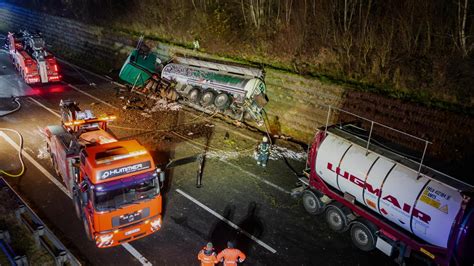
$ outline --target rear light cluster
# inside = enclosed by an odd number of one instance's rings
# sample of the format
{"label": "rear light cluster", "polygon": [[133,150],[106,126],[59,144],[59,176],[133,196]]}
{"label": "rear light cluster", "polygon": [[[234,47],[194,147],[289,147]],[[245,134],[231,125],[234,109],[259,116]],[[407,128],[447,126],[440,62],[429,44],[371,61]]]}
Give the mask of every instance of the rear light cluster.
{"label": "rear light cluster", "polygon": [[58,75],[54,75],[56,76],[51,76],[47,79],[50,81],[60,81],[60,76]]}
{"label": "rear light cluster", "polygon": [[31,78],[27,78],[26,81],[28,84],[36,83],[40,82],[40,78],[38,77],[29,77]]}

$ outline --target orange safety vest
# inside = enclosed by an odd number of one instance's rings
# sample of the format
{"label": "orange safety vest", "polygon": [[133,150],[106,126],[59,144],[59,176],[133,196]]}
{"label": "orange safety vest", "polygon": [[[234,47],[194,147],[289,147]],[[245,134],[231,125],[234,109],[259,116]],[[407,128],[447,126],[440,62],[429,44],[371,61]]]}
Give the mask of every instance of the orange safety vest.
{"label": "orange safety vest", "polygon": [[202,261],[201,262],[201,266],[214,266],[218,261],[216,257],[216,252],[212,251],[210,251],[210,254],[208,253],[205,247],[199,252],[198,256],[198,260]]}
{"label": "orange safety vest", "polygon": [[217,258],[218,262],[223,260],[225,266],[228,265],[237,265],[237,262],[243,262],[246,258],[245,254],[238,249],[232,248],[226,248],[218,254]]}

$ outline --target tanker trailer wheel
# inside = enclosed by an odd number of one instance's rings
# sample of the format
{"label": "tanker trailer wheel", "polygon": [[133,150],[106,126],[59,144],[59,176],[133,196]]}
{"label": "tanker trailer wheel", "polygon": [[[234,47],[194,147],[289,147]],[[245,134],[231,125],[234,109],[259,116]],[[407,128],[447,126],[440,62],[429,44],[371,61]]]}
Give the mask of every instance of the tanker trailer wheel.
{"label": "tanker trailer wheel", "polygon": [[192,90],[188,93],[188,95],[187,99],[188,98],[190,102],[194,103],[198,103],[200,99],[200,94],[201,94],[199,89],[195,88],[194,89],[190,89]]}
{"label": "tanker trailer wheel", "polygon": [[87,240],[92,241],[93,241],[93,239],[89,223],[85,215],[83,213],[82,217],[83,225]]}
{"label": "tanker trailer wheel", "polygon": [[202,95],[201,100],[200,102],[203,107],[207,107],[213,104],[214,103],[215,95],[214,91],[210,90],[206,90]]}
{"label": "tanker trailer wheel", "polygon": [[358,248],[364,251],[370,251],[374,249],[375,248],[376,240],[377,239],[376,234],[375,235],[376,230],[375,226],[371,226],[370,224],[359,221],[355,221],[352,226],[350,232],[351,238],[354,245]]}
{"label": "tanker trailer wheel", "polygon": [[306,211],[310,214],[314,215],[321,214],[324,210],[324,204],[317,195],[313,192],[309,190],[305,190],[302,196],[303,205]]}
{"label": "tanker trailer wheel", "polygon": [[330,204],[327,208],[325,218],[326,216],[326,221],[331,229],[336,232],[342,232],[346,231],[348,227],[348,223],[347,218],[343,210],[339,207],[334,204]]}
{"label": "tanker trailer wheel", "polygon": [[226,93],[220,93],[215,97],[214,104],[219,110],[223,110],[227,109],[227,108],[230,104],[230,96]]}

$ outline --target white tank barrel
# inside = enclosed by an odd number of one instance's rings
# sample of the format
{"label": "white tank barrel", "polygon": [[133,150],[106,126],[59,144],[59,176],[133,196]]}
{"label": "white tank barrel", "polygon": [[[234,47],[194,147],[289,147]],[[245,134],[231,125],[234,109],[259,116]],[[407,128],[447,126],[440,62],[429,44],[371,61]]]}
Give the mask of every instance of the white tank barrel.
{"label": "white tank barrel", "polygon": [[264,79],[264,70],[252,67],[232,65],[213,62],[201,60],[193,58],[181,57],[176,57],[174,60],[175,62],[192,66],[203,67],[205,68],[218,70],[227,72],[231,74],[237,74]]}
{"label": "white tank barrel", "polygon": [[423,174],[419,176],[416,170],[392,159],[372,151],[367,153],[367,149],[328,131],[328,134],[318,148],[317,158],[314,166],[319,176],[329,185],[344,193],[352,195],[358,203],[362,204],[409,232],[431,244],[441,247],[446,248],[456,216],[460,210],[462,202],[462,194],[457,190]]}
{"label": "white tank barrel", "polygon": [[218,71],[181,64],[171,63],[164,67],[161,74],[162,78],[175,81],[182,84],[201,87],[205,89],[210,88],[214,89],[217,91],[225,91],[230,93],[233,95],[241,95],[249,98],[260,93],[265,94],[265,84],[262,80],[253,77],[233,75],[228,73],[222,73]]}

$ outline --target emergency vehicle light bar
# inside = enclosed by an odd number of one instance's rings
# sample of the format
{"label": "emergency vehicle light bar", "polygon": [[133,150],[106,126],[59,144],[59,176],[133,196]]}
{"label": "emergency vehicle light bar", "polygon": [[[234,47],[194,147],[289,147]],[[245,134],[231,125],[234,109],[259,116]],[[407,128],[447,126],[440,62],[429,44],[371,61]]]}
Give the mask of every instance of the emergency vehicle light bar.
{"label": "emergency vehicle light bar", "polygon": [[90,123],[108,121],[113,121],[117,119],[116,115],[106,115],[108,116],[103,116],[98,118],[94,118],[85,120],[75,120],[64,122],[64,125],[67,126],[76,126],[81,125],[85,123]]}

